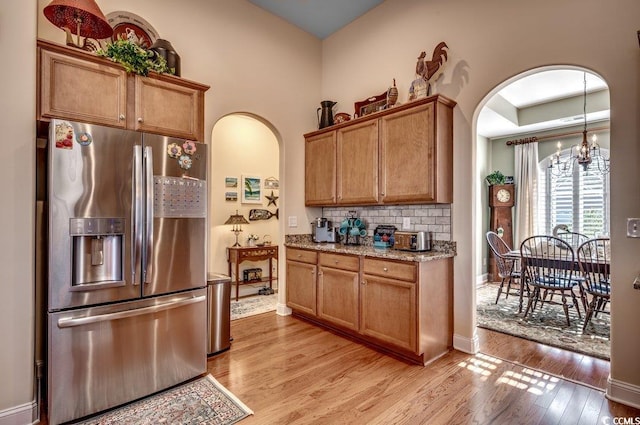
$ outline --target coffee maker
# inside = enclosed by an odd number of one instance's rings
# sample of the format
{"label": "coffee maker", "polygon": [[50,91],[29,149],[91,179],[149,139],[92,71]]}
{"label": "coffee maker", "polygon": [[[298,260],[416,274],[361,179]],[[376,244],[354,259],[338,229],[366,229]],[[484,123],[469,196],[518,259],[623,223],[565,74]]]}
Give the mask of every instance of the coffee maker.
{"label": "coffee maker", "polygon": [[317,243],[324,242],[328,242],[335,243],[337,240],[337,230],[333,227],[332,222],[325,218],[320,217],[315,219],[315,221],[311,223],[312,225],[312,240]]}

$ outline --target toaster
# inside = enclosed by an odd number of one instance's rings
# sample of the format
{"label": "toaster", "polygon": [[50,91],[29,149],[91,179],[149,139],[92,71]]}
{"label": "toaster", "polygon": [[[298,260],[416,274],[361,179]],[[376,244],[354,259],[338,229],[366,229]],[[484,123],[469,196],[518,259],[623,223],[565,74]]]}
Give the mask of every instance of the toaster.
{"label": "toaster", "polygon": [[430,232],[422,231],[414,231],[410,232],[404,231],[396,231],[394,234],[394,243],[393,247],[394,249],[410,251],[430,251],[432,247],[432,240]]}

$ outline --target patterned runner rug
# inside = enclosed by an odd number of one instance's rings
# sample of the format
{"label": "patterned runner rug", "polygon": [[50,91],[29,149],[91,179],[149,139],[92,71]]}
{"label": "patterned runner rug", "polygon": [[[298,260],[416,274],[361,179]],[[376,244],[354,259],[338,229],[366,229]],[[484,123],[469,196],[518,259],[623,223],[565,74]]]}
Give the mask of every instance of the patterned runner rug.
{"label": "patterned runner rug", "polygon": [[82,425],[161,424],[195,424],[220,425],[233,424],[254,413],[215,379],[210,375],[206,376],[170,389],[77,423]]}
{"label": "patterned runner rug", "polygon": [[535,311],[529,313],[527,318],[522,318],[528,299],[524,297],[522,313],[518,313],[519,299],[517,295],[510,295],[506,300],[504,290],[499,301],[495,304],[498,288],[498,284],[490,283],[477,288],[477,318],[478,326],[484,328],[523,338],[548,345],[607,360],[610,358],[610,314],[599,314],[593,317],[583,334],[584,312],[580,304],[582,319],[578,317],[574,307],[569,309],[571,326],[567,326],[565,315],[562,306],[545,304],[541,309],[539,304]]}
{"label": "patterned runner rug", "polygon": [[266,295],[260,295],[242,298],[237,301],[233,300],[231,302],[231,320],[235,320],[241,318],[269,312],[276,310],[277,300],[277,292],[276,294]]}

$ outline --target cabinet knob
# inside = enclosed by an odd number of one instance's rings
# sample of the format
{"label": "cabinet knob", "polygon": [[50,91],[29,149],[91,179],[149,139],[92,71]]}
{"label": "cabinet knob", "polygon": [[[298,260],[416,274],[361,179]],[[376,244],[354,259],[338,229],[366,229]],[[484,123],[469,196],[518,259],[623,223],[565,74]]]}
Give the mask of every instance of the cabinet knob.
{"label": "cabinet knob", "polygon": [[386,268],[385,266],[383,269],[384,272],[387,272],[388,270],[387,266]]}
{"label": "cabinet knob", "polygon": [[301,258],[303,256],[301,254],[297,254],[297,258]]}
{"label": "cabinet knob", "polygon": [[384,196],[385,196],[385,192],[381,192],[381,195]]}
{"label": "cabinet knob", "polygon": [[142,117],[138,117],[137,121],[140,123],[144,122],[143,121],[143,118]]}
{"label": "cabinet knob", "polygon": [[125,120],[125,116],[124,114],[120,114],[119,116],[119,120],[121,120],[121,121]]}
{"label": "cabinet knob", "polygon": [[361,285],[366,285],[366,280],[362,280],[361,283]]}
{"label": "cabinet knob", "polygon": [[337,260],[335,260],[335,264],[338,264],[340,262]]}

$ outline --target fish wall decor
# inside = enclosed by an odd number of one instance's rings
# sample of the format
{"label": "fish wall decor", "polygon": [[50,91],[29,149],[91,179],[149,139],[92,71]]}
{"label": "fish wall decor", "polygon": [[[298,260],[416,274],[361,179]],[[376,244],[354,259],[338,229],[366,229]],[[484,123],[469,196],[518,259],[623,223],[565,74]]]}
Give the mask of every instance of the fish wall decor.
{"label": "fish wall decor", "polygon": [[271,212],[265,209],[251,209],[249,213],[249,219],[250,221],[261,220],[267,220],[271,218],[271,217],[275,217],[276,219],[280,218],[278,216],[278,209],[276,209],[275,213],[271,213]]}

